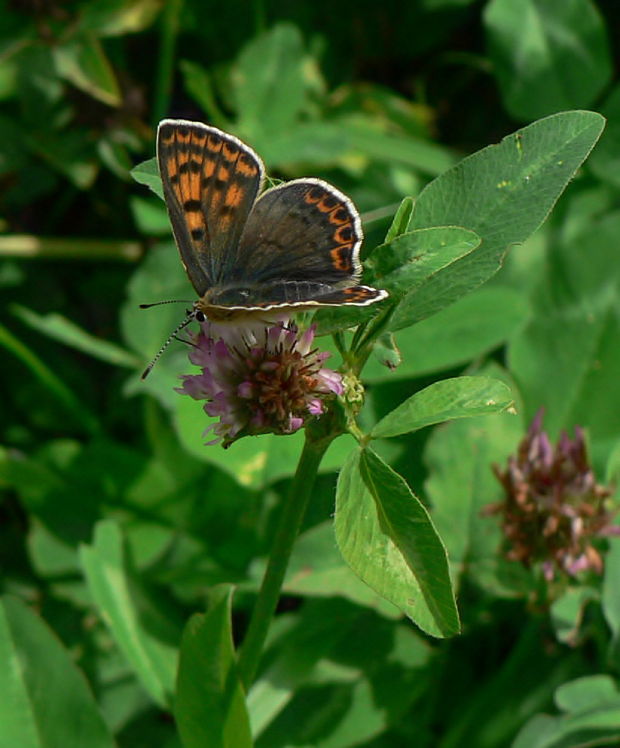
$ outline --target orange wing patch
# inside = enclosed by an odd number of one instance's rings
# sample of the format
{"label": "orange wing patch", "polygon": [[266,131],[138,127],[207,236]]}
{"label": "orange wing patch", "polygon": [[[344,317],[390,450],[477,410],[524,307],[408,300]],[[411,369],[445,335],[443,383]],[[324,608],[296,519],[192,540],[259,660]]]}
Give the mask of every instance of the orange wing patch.
{"label": "orange wing patch", "polygon": [[329,222],[335,225],[340,225],[347,224],[351,227],[351,222],[349,213],[340,203],[335,209],[331,211],[329,215]]}
{"label": "orange wing patch", "polygon": [[[211,178],[215,171],[215,162],[210,160],[206,160],[203,164],[203,179],[207,180]],[[206,184],[203,185],[206,186]]]}
{"label": "orange wing patch", "polygon": [[320,188],[315,186],[310,189],[305,193],[304,198],[305,202],[312,205],[319,204],[323,195],[323,190]]}
{"label": "orange wing patch", "polygon": [[329,251],[332,259],[334,268],[340,271],[349,273],[353,270],[353,266],[351,256],[351,245],[347,245],[343,246],[339,246]]}
{"label": "orange wing patch", "polygon": [[258,173],[258,168],[254,161],[246,154],[242,153],[237,160],[236,169],[238,173],[245,177],[256,177]]}
{"label": "orange wing patch", "polygon": [[367,302],[380,296],[385,295],[375,289],[364,286],[358,286],[354,287],[342,289],[342,294],[346,303],[358,303]]}
{"label": "orange wing patch", "polygon": [[338,201],[334,196],[326,193],[318,203],[317,208],[323,213],[332,213],[336,208],[340,207]]}
{"label": "orange wing patch", "polygon": [[225,196],[225,205],[235,208],[239,206],[246,192],[238,183],[233,183],[227,188]]}
{"label": "orange wing patch", "polygon": [[353,245],[351,244],[353,237],[353,230],[350,222],[345,225],[340,226],[334,233],[333,237],[336,242],[341,245],[345,245],[350,248]]}
{"label": "orange wing patch", "polygon": [[222,139],[213,133],[209,133],[208,138],[208,150],[214,153],[219,153],[222,149]]}
{"label": "orange wing patch", "polygon": [[239,149],[237,145],[233,142],[225,141],[221,150],[222,150],[222,154],[227,161],[231,162],[237,160],[239,153]]}
{"label": "orange wing patch", "polygon": [[174,157],[169,157],[166,161],[166,170],[169,178],[172,184],[178,184],[179,179],[178,174],[177,163]]}

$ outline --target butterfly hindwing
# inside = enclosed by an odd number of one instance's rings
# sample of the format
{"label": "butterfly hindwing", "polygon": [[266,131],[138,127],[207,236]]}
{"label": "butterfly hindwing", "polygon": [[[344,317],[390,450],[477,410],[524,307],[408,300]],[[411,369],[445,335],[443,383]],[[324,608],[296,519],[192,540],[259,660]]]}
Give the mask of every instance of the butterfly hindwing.
{"label": "butterfly hindwing", "polygon": [[267,284],[271,281],[317,282],[330,286],[354,283],[362,272],[358,258],[359,249],[363,236],[359,216],[351,201],[337,190],[321,180],[311,179],[298,179],[268,190],[257,200],[250,214],[239,244],[239,271],[254,282]]}
{"label": "butterfly hindwing", "polygon": [[158,130],[158,161],[166,202],[179,252],[191,282],[199,296],[221,281],[235,261],[237,247],[241,233],[260,189],[264,173],[262,161],[253,151],[236,138],[212,127],[183,120],[162,120]]}
{"label": "butterfly hindwing", "polygon": [[318,282],[304,281],[274,281],[267,284],[236,286],[215,289],[203,311],[209,316],[231,316],[224,313],[231,310],[236,312],[281,309],[299,310],[325,306],[340,306],[345,305],[366,306],[388,296],[385,291],[361,285],[339,288]]}

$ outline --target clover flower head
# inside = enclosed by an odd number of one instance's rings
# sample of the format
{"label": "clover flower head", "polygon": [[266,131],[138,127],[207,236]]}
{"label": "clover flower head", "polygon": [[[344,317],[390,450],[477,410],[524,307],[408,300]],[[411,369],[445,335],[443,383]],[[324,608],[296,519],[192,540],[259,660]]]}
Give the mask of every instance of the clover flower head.
{"label": "clover flower head", "polygon": [[206,400],[204,410],[209,415],[220,419],[205,432],[213,431],[215,438],[209,444],[222,443],[225,448],[242,436],[263,433],[289,434],[300,429],[309,418],[320,416],[324,411],[324,401],[329,396],[343,393],[341,375],[335,371],[323,367],[323,363],[330,354],[313,348],[315,325],[301,332],[294,323],[284,317],[270,322],[249,320],[234,324],[204,321],[198,334],[191,338],[190,361],[202,369],[200,374],[182,376],[183,384],[176,391],[199,400]]}
{"label": "clover flower head", "polygon": [[507,547],[507,557],[529,567],[537,562],[541,563],[544,576],[550,582],[558,572],[573,577],[582,571],[589,570],[602,573],[603,565],[601,554],[592,544],[593,538],[620,534],[620,526],[611,524],[613,514],[606,506],[606,499],[612,494],[608,488],[598,484],[588,461],[583,430],[577,425],[573,440],[563,431],[556,446],[552,446],[547,434],[542,429],[543,410],[539,410],[515,456],[511,456],[505,469],[493,466],[494,473],[504,488],[505,499],[486,508],[485,514],[500,514]]}

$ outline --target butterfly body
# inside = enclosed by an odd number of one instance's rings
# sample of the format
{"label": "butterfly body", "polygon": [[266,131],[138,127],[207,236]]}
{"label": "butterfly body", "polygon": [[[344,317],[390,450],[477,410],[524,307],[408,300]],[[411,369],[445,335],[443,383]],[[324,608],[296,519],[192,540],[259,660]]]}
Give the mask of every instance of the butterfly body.
{"label": "butterfly body", "polygon": [[265,173],[262,161],[254,151],[235,137],[210,126],[184,120],[163,120],[158,129],[157,152],[165,199],[175,238],[185,270],[198,296],[193,308],[214,321],[233,320],[243,316],[273,310],[294,310],[325,306],[353,305],[365,306],[387,297],[387,292],[357,284],[362,269],[359,260],[359,249],[363,237],[359,216],[352,202],[342,193],[322,180],[310,178],[293,180],[260,193]]}

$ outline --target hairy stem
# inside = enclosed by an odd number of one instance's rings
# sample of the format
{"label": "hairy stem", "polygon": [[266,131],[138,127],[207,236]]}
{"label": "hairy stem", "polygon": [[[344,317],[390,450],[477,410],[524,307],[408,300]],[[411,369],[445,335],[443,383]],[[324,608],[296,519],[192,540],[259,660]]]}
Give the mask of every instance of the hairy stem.
{"label": "hairy stem", "polygon": [[315,442],[306,429],[306,438],[294,478],[280,516],[268,564],[243,643],[240,650],[238,665],[241,680],[247,690],[253,681],[260,659],[270,623],[276,608],[294,542],[298,534],[313,487],[320,462],[333,437],[324,437]]}

